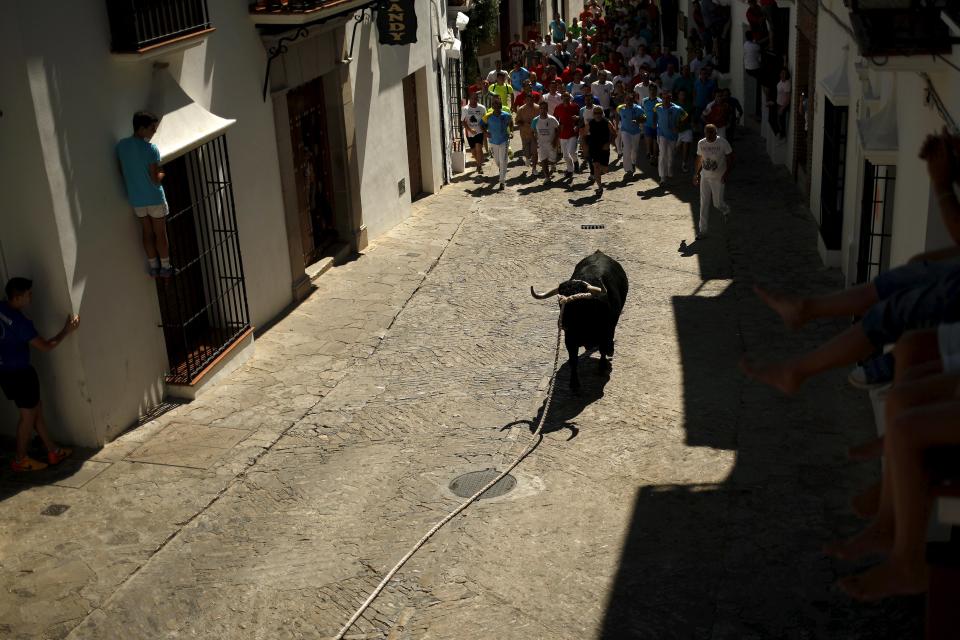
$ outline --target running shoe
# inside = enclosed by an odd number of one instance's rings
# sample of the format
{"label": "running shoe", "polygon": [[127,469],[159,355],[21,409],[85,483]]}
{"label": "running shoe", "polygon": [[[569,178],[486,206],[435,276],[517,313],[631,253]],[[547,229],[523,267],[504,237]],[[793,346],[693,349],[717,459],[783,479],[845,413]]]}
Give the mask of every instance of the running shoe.
{"label": "running shoe", "polygon": [[67,458],[72,454],[72,449],[63,447],[59,447],[54,451],[48,451],[47,457],[48,459],[48,464],[52,466],[58,464]]}
{"label": "running shoe", "polygon": [[162,267],[158,273],[159,277],[164,278],[169,278],[176,274],[175,268],[171,266],[169,267]]}
{"label": "running shoe", "polygon": [[11,463],[11,469],[15,472],[22,472],[37,471],[45,469],[48,465],[40,461],[34,459],[28,456],[26,456],[19,460],[15,458]]}

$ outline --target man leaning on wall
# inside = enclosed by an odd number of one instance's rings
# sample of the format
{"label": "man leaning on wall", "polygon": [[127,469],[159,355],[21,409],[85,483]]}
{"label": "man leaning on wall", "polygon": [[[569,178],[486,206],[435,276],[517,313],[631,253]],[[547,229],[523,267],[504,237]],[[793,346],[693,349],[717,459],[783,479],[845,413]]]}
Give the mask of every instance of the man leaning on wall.
{"label": "man leaning on wall", "polygon": [[[14,277],[5,286],[6,299],[0,302],[0,388],[8,399],[15,403],[19,411],[19,419],[16,436],[16,451],[12,466],[14,472],[37,471],[59,463],[71,454],[71,450],[57,445],[48,434],[40,398],[39,379],[30,362],[30,346],[44,352],[54,350],[70,333],[79,328],[79,317],[69,314],[61,332],[48,340],[39,335],[32,322],[22,311],[32,303],[32,282],[26,278]],[[34,430],[47,448],[47,464],[27,455],[29,439]]]}

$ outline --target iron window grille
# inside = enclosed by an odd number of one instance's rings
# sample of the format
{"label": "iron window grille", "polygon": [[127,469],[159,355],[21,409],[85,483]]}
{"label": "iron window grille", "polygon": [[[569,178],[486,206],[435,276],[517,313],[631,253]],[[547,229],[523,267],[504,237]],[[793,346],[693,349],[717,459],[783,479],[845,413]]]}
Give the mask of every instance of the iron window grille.
{"label": "iron window grille", "polygon": [[868,282],[889,268],[891,235],[892,228],[896,173],[896,165],[874,165],[866,160],[864,167],[864,175],[858,255],[857,282]]}
{"label": "iron window grille", "polygon": [[449,110],[451,129],[451,139],[453,151],[465,151],[463,135],[463,129],[461,115],[461,108],[464,103],[461,60],[457,59],[449,59],[447,71]]}
{"label": "iron window grille", "polygon": [[135,53],[189,35],[209,30],[211,26],[206,0],[106,0],[111,33],[111,50],[118,53]]}
{"label": "iron window grille", "polygon": [[824,244],[828,250],[839,250],[841,246],[847,141],[848,106],[836,107],[829,99],[825,97],[823,153],[821,172],[820,231]]}
{"label": "iron window grille", "polygon": [[157,279],[157,290],[169,363],[168,383],[188,384],[194,381],[213,361],[250,330],[249,311],[239,241],[226,138],[223,135],[164,165],[164,186],[171,213],[166,219],[171,261],[175,269],[174,277]]}

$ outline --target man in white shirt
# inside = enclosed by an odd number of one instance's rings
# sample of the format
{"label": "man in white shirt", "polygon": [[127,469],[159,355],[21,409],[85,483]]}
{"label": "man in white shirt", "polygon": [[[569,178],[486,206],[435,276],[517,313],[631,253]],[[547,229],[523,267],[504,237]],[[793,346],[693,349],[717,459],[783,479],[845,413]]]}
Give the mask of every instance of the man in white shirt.
{"label": "man in white shirt", "polygon": [[638,103],[648,96],[648,88],[650,83],[647,75],[644,71],[640,73],[641,80],[633,88],[636,102]]}
{"label": "man in white shirt", "polygon": [[465,140],[475,159],[476,172],[479,176],[483,174],[483,148],[484,134],[482,122],[486,112],[486,108],[478,102],[477,92],[473,92],[470,96],[468,104],[462,107],[461,118]]}
{"label": "man in white shirt", "polygon": [[655,63],[652,57],[646,52],[646,48],[644,45],[640,45],[637,50],[637,53],[629,60],[629,64],[634,71],[634,74],[638,74],[644,65],[649,69],[647,70],[655,68]]}
{"label": "man in white shirt", "polygon": [[616,50],[622,56],[623,60],[630,60],[633,56],[635,52],[635,48],[629,44],[628,38],[624,37],[619,45]]}
{"label": "man in white shirt", "polygon": [[610,113],[612,95],[614,88],[614,83],[607,79],[608,74],[604,69],[598,72],[598,80],[592,83],[592,91],[599,101],[601,106],[608,118]]}
{"label": "man in white shirt", "polygon": [[538,154],[541,164],[545,183],[549,181],[552,174],[553,168],[557,161],[556,150],[559,143],[559,121],[553,116],[549,114],[546,102],[540,102],[540,114],[534,118],[532,125],[537,140]]}
{"label": "man in white shirt", "polygon": [[633,35],[628,39],[628,44],[635,50],[641,46],[645,46],[649,43],[642,37],[638,35]]}
{"label": "man in white shirt", "polygon": [[760,45],[755,42],[752,34],[749,30],[746,34],[746,38],[743,44],[743,62],[745,71],[750,75],[757,76],[761,67],[761,53],[762,49]]}
{"label": "man in white shirt", "polygon": [[495,69],[489,72],[486,79],[489,84],[495,84],[497,81],[497,77],[499,73],[503,72],[501,60],[497,60],[495,64]]}
{"label": "man in white shirt", "polygon": [[667,69],[660,77],[661,91],[673,93],[675,81],[679,78],[674,65],[671,63],[667,65]]}
{"label": "man in white shirt", "polygon": [[543,100],[547,107],[548,114],[553,116],[556,106],[562,102],[562,93],[560,89],[561,80],[555,80],[551,83],[550,92],[543,96]]}
{"label": "man in white shirt", "polygon": [[727,177],[733,166],[734,156],[731,146],[724,138],[718,136],[716,126],[708,123],[705,128],[705,138],[700,140],[697,145],[697,156],[695,174],[692,182],[700,187],[700,214],[699,229],[696,235],[697,239],[704,237],[708,229],[708,220],[711,202],[723,215],[725,223],[730,209],[724,201],[724,190]]}

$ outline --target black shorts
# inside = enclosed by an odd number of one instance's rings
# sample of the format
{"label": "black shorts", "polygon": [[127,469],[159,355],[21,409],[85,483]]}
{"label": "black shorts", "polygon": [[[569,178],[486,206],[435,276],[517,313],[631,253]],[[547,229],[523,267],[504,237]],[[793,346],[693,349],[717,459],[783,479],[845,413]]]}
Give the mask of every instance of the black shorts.
{"label": "black shorts", "polygon": [[467,136],[468,147],[472,149],[474,147],[478,145],[482,145],[484,137],[484,133],[480,133],[473,136]]}
{"label": "black shorts", "polygon": [[0,371],[0,387],[8,399],[14,402],[17,407],[23,409],[32,409],[38,406],[40,400],[39,389],[39,382],[37,374],[32,365],[26,368],[10,371]]}

